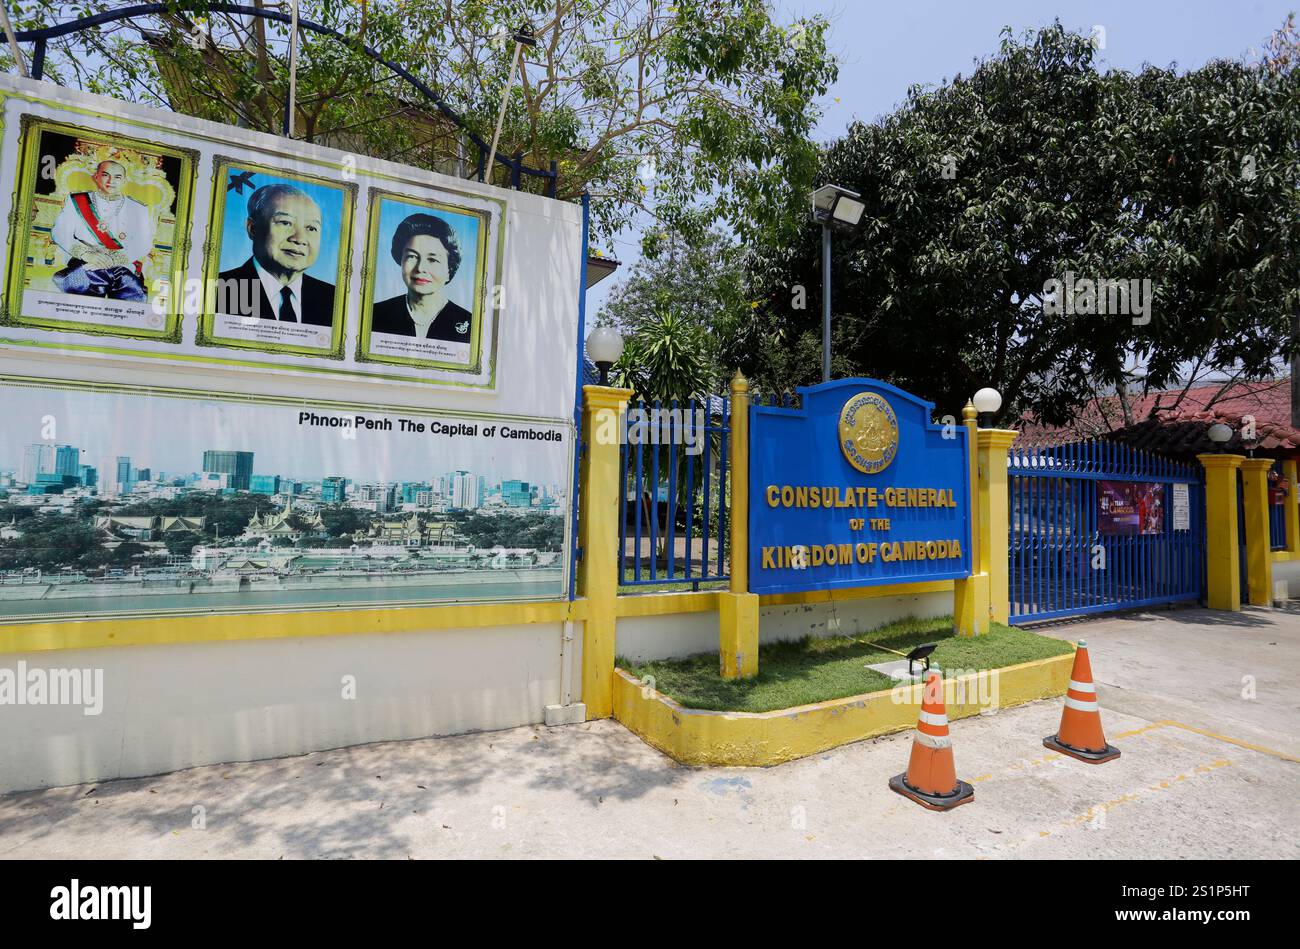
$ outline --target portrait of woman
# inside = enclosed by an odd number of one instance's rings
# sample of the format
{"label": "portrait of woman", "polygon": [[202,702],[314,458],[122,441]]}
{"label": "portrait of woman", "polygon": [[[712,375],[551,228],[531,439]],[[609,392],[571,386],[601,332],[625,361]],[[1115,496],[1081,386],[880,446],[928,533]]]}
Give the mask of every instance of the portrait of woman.
{"label": "portrait of woman", "polygon": [[395,230],[391,244],[391,256],[400,268],[405,292],[374,304],[370,329],[372,333],[431,339],[466,344],[471,340],[471,311],[449,300],[447,290],[463,261],[458,239],[451,226],[442,218],[426,213],[414,213],[402,220]]}

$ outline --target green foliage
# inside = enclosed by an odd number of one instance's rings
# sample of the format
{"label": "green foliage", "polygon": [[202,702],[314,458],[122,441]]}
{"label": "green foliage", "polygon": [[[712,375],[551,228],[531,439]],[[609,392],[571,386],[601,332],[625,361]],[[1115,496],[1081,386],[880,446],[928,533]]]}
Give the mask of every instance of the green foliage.
{"label": "green foliage", "polygon": [[72,516],[60,514],[48,514],[19,521],[23,533],[21,537],[0,542],[0,569],[12,570],[33,567],[43,569],[51,569],[78,564],[83,558],[101,549],[101,535],[92,525]]}
{"label": "green foliage", "polygon": [[[679,0],[670,6],[653,0],[458,0],[454,3],[355,3],[336,0],[302,0],[300,16],[342,32],[349,44],[304,32],[299,48],[296,126],[299,137],[392,160],[469,176],[478,156],[451,124],[391,72],[365,58],[352,43],[369,45],[425,82],[485,140],[490,140],[515,47],[508,34],[525,19],[533,24],[539,43],[527,53],[523,80],[516,76],[508,102],[498,154],[521,154],[533,168],[559,164],[561,199],[592,193],[594,232],[607,239],[647,211],[670,233],[697,235],[718,218],[743,235],[793,233],[818,154],[809,136],[820,114],[815,101],[834,80],[838,70],[826,47],[824,18],[777,24],[763,0]],[[287,84],[287,32],[282,25],[212,13],[206,0],[176,0],[165,14],[51,43],[46,76],[62,84],[279,134]],[[20,0],[11,4],[19,30],[113,8],[108,0]]]}
{"label": "green foliage", "polygon": [[623,354],[615,368],[624,385],[633,389],[637,399],[662,402],[666,405],[674,400],[684,402],[694,396],[706,393],[712,388],[714,378],[709,356],[709,345],[703,329],[690,321],[687,316],[668,307],[666,303],[641,322],[625,340]]}
{"label": "green foliage", "polygon": [[371,522],[370,516],[362,511],[338,505],[329,505],[319,507],[319,513],[328,533],[331,538],[341,538],[350,540],[351,535],[358,531],[365,530]]}
{"label": "green foliage", "polygon": [[564,519],[561,515],[532,512],[519,515],[505,515],[491,516],[469,511],[453,517],[458,532],[478,549],[490,549],[495,547],[512,548],[532,548],[543,551],[558,551],[562,549],[564,533]]}
{"label": "green foliage", "polygon": [[[1047,422],[1059,422],[1099,390],[1132,385],[1134,359],[1144,367],[1143,384],[1153,390],[1173,384],[1188,366],[1258,378],[1297,346],[1290,322],[1300,303],[1300,113],[1296,72],[1220,60],[1184,74],[1148,66],[1138,73],[1097,70],[1091,40],[1056,25],[1017,39],[1005,30],[1000,50],[973,71],[932,89],[912,88],[902,108],[873,125],[856,124],[828,149],[818,177],[860,191],[867,208],[859,230],[834,234],[833,341],[834,373],[883,377],[955,413],[975,389],[991,384],[1003,393],[1005,418],[1029,409]],[[755,291],[764,304],[736,355],[749,374],[770,389],[817,381],[821,293],[819,229],[808,227],[796,241],[774,244],[753,256]],[[1129,315],[1045,315],[1045,285],[1068,274],[1091,278],[1151,280],[1151,322],[1137,325]]]}
{"label": "green foliage", "polygon": [[749,326],[751,308],[745,290],[746,270],[743,247],[718,232],[710,230],[692,244],[680,238],[666,242],[655,257],[642,257],[602,308],[597,323],[615,325],[625,337],[625,353],[617,368],[624,383],[635,389],[639,398],[670,400],[719,391],[735,368],[726,364],[736,346],[735,336]]}

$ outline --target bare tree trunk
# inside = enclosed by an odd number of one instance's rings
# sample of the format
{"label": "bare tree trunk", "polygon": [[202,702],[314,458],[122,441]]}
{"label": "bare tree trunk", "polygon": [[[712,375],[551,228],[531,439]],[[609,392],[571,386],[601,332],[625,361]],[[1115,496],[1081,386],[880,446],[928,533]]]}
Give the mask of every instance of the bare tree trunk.
{"label": "bare tree trunk", "polygon": [[1293,428],[1300,428],[1300,311],[1297,311],[1293,319],[1293,344],[1297,347],[1290,361],[1290,388],[1291,424]]}

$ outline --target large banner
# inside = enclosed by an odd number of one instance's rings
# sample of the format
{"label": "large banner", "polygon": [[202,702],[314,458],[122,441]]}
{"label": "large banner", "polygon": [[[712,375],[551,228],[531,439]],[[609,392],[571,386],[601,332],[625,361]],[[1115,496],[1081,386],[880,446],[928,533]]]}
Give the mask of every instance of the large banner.
{"label": "large banner", "polygon": [[[0,76],[4,142],[0,177],[15,184],[4,295],[0,310],[0,343],[119,358],[133,357],[366,380],[496,390],[498,380],[498,340],[514,309],[503,291],[507,201],[452,177],[101,99],[43,84],[39,97],[20,81]],[[554,245],[542,240],[525,250],[539,270],[551,267]],[[99,112],[79,104],[83,99],[103,103]]]}
{"label": "large banner", "polygon": [[958,578],[971,573],[968,431],[959,424],[940,425],[931,423],[932,404],[875,379],[846,379],[799,390],[803,405],[799,409],[754,405],[750,412],[749,590],[761,594]]}
{"label": "large banner", "polygon": [[0,619],[185,611],[200,612],[489,600],[560,599],[567,594],[572,425],[552,421],[206,393],[149,392],[125,387],[43,383],[0,377],[5,419],[0,431]]}

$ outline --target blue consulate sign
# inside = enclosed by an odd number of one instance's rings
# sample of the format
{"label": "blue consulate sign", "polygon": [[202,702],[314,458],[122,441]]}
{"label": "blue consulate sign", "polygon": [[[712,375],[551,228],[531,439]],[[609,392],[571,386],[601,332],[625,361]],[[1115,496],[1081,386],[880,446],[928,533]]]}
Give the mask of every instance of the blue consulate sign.
{"label": "blue consulate sign", "polygon": [[931,423],[932,404],[884,383],[868,379],[847,379],[801,389],[802,409],[750,406],[749,591],[762,594],[959,578],[969,575],[971,567],[968,434],[964,424],[940,425]]}

